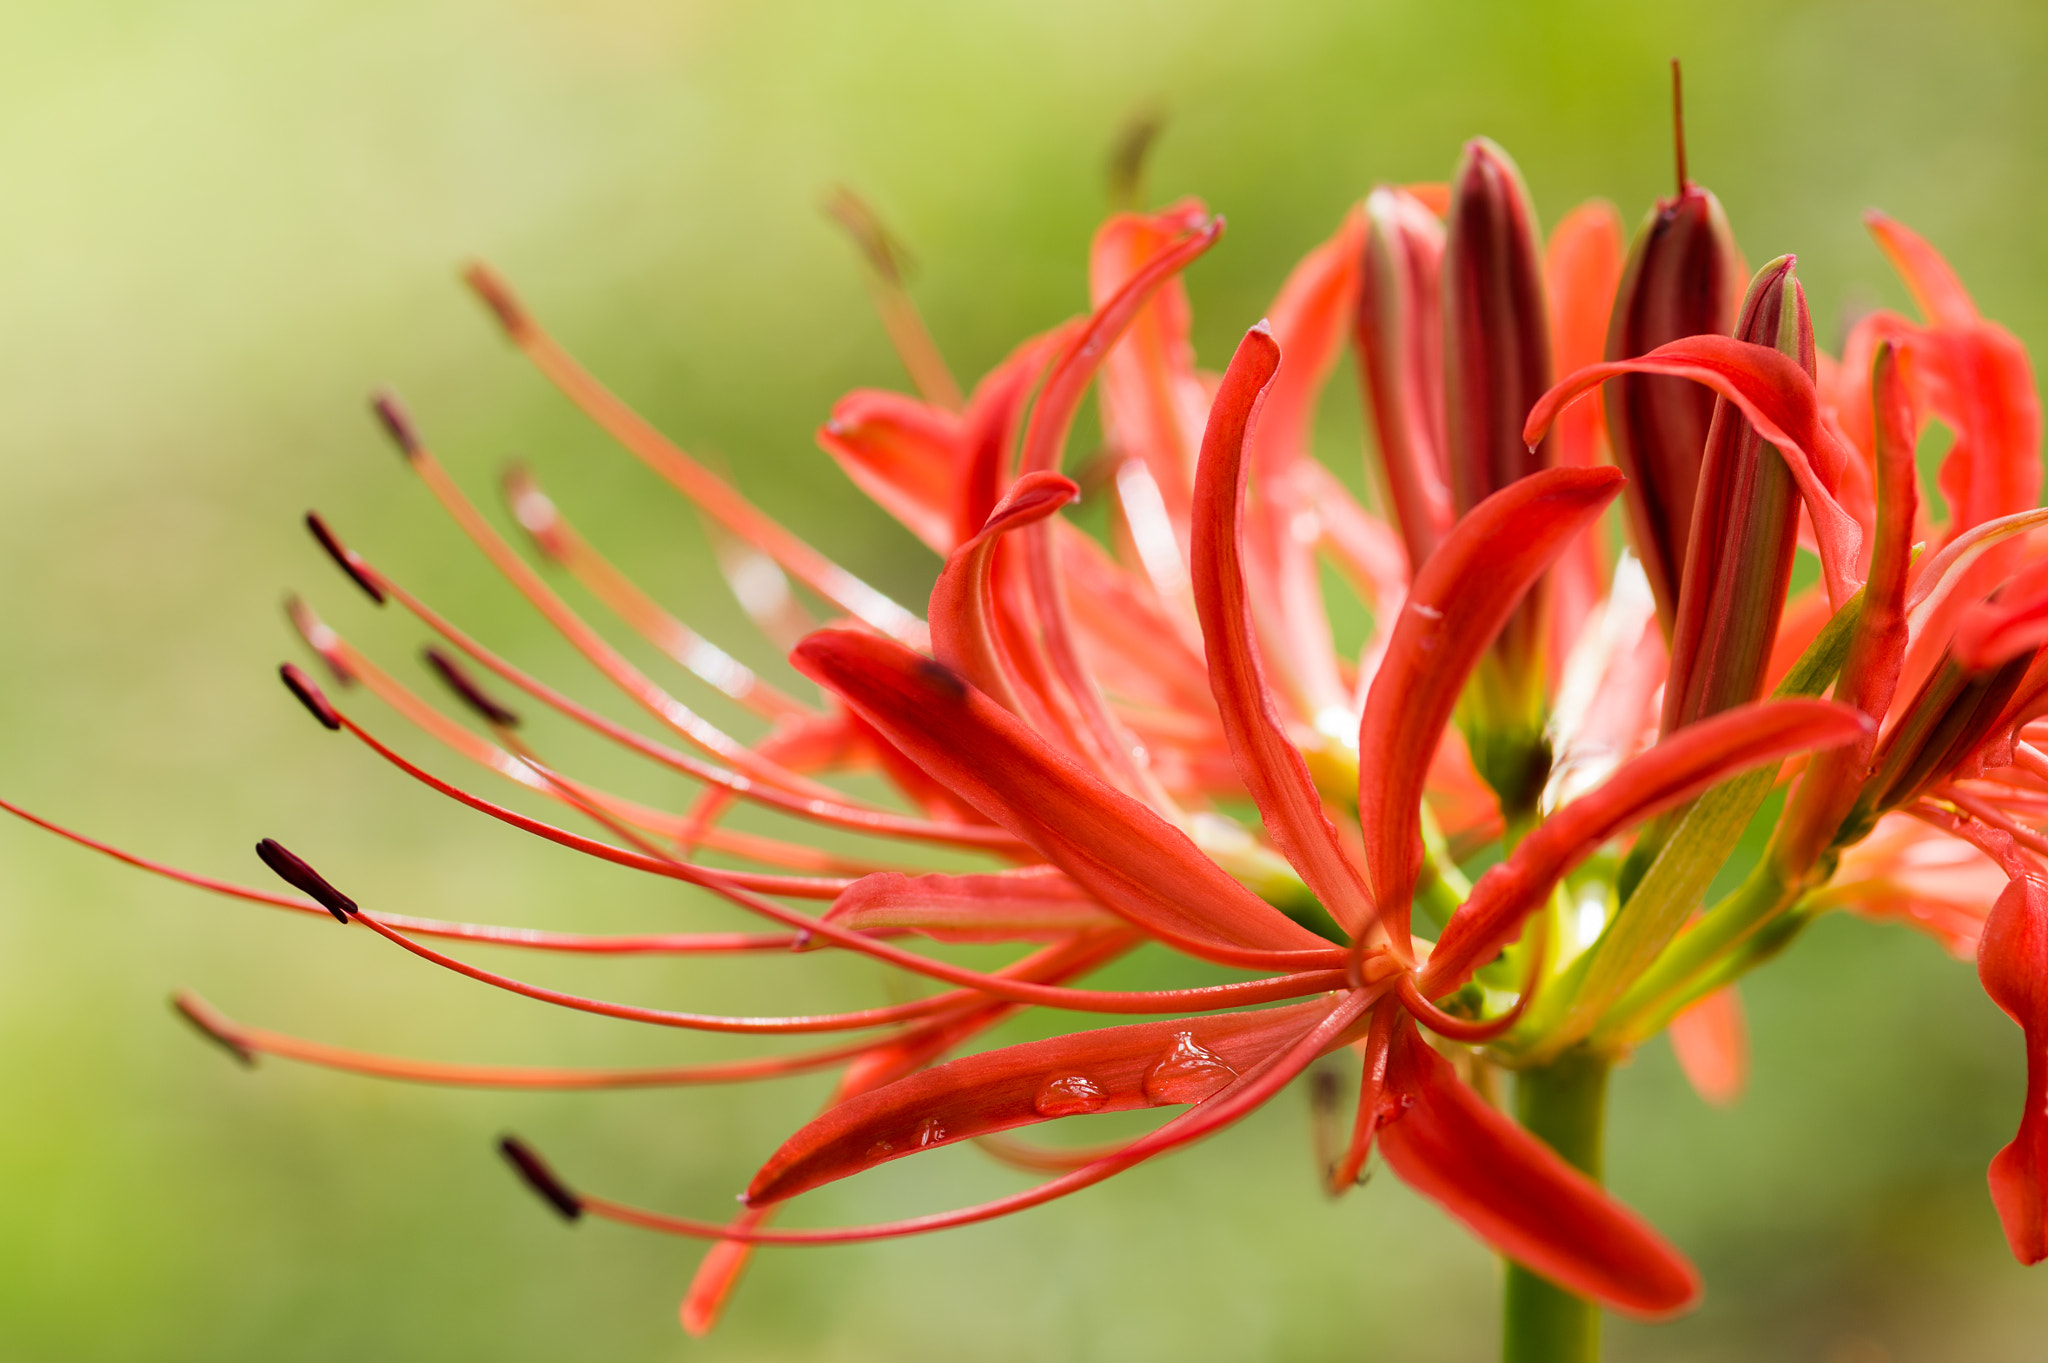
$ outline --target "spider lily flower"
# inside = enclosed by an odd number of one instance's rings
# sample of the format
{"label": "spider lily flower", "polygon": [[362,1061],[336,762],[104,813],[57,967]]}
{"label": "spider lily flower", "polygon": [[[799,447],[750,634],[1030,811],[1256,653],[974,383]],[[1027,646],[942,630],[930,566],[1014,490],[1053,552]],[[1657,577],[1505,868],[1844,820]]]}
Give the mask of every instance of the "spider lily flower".
{"label": "spider lily flower", "polygon": [[[314,538],[358,589],[419,623],[450,714],[295,601],[291,621],[337,680],[332,696],[290,663],[282,680],[320,723],[469,809],[574,852],[699,888],[755,920],[751,930],[604,937],[414,916],[355,901],[268,839],[260,854],[292,895],[169,868],[5,805],[57,834],[199,889],[362,927],[416,958],[536,1002],[677,1031],[822,1038],[807,1049],[643,1070],[487,1066],[369,1054],[244,1024],[190,994],[177,1010],[241,1061],[268,1055],[413,1082],[584,1089],[837,1073],[818,1115],[758,1166],[731,1221],[673,1215],[582,1192],[518,1140],[504,1153],[554,1209],[711,1241],[680,1312],[693,1333],[713,1326],[757,1246],[846,1243],[966,1225],[1064,1197],[1244,1119],[1324,1056],[1351,1056],[1359,1094],[1349,1139],[1328,1148],[1330,1190],[1354,1186],[1373,1155],[1510,1258],[1510,1335],[1586,1303],[1655,1318],[1688,1308],[1701,1286],[1684,1255],[1600,1186],[1598,1156],[1545,1116],[1598,1096],[1607,1065],[1670,1020],[1701,1089],[1725,1099],[1740,1087],[1740,1015],[1726,986],[1819,912],[1842,904],[1928,923],[1977,953],[1986,987],[2041,1050],[2043,813],[2048,765],[2028,730],[2048,708],[2048,582],[1984,569],[2023,561],[2042,513],[2014,505],[2032,387],[2023,362],[1902,228],[1879,228],[1934,302],[1928,323],[1866,323],[1873,378],[1817,355],[1789,258],[1765,267],[1731,337],[1694,303],[1730,247],[1710,200],[1688,186],[1625,277],[1618,218],[1599,204],[1568,213],[1545,245],[1512,162],[1474,142],[1449,188],[1378,189],[1292,272],[1219,376],[1196,369],[1182,272],[1218,243],[1223,223],[1198,202],[1112,216],[1092,242],[1087,313],[1024,342],[962,396],[904,291],[899,251],[857,200],[837,199],[920,396],[862,389],[837,402],[817,432],[825,454],[943,561],[923,615],[889,599],[777,524],[598,383],[486,267],[468,277],[521,353],[715,526],[748,612],[775,638],[793,621],[792,580],[836,617],[795,642],[790,661],[816,692],[766,679],[694,631],[612,565],[527,472],[507,476],[509,507],[538,554],[753,727],[736,736],[634,663],[493,526],[389,394],[375,408],[408,469],[515,591],[643,713],[639,726],[612,720],[471,637],[316,516]],[[472,943],[581,954],[850,952],[931,982],[922,996],[878,1006],[731,1017],[569,993],[460,955]],[[993,1202],[863,1227],[789,1228],[776,1220],[805,1191],[963,1141],[1047,1180]],[[525,737],[506,690],[702,788],[688,808],[650,807],[557,766]],[[1309,448],[1316,400],[1348,337],[1357,342],[1387,516],[1360,503]],[[1602,459],[1609,429],[1649,481],[1702,480],[1685,537],[1634,505],[1635,533],[1669,559],[1671,602],[1633,558],[1607,569],[1594,536],[1628,480]],[[1910,429],[1920,408],[1977,418],[1940,546],[1916,560]],[[1099,390],[1110,533],[1099,541],[1070,522],[1066,447],[1088,391]],[[1994,1196],[2022,1258],[2039,1249],[2042,1123],[2033,1116],[1994,1172]],[[1789,760],[1803,773],[1770,855],[1727,903],[1701,897]],[[1096,988],[1088,977],[1145,944],[1229,981],[1145,991]],[[1159,1109],[1161,1125],[1112,1146],[1035,1145],[1017,1132],[1096,1113]],[[1327,562],[1373,613],[1374,634],[1355,658],[1332,643],[1320,571]],[[986,1038],[1025,1009],[1131,1018],[1011,1046]],[[1819,607],[1784,606],[1786,568],[1802,513],[1824,570]],[[504,804],[409,755],[423,741],[519,790]],[[965,968],[927,942],[1011,946],[1005,965]],[[1486,1097],[1500,1067],[1521,1071],[1521,1122]],[[1712,415],[1686,447],[1684,383],[1711,394]],[[774,837],[724,826],[740,803],[784,821]],[[893,799],[848,796],[829,777],[879,773]],[[826,852],[805,840],[809,828],[860,835],[858,850]],[[1606,380],[1638,381],[1609,405],[1566,406]],[[358,695],[412,727],[399,741]],[[2008,890],[1979,906],[1985,865]]]}

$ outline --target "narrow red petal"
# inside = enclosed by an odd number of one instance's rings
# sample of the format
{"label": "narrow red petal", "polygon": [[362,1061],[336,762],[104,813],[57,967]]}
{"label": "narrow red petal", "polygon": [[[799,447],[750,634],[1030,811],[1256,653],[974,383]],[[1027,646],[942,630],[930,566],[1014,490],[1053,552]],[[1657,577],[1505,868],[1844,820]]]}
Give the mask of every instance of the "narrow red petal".
{"label": "narrow red petal", "polygon": [[[1553,357],[1558,369],[1567,372],[1603,358],[1610,316],[1623,267],[1623,240],[1619,216],[1611,203],[1595,199],[1572,210],[1554,227],[1545,251],[1545,282],[1550,304]],[[1560,418],[1557,430],[1557,456],[1559,464],[1587,465],[1599,462],[1606,439],[1603,412],[1589,403]]]}
{"label": "narrow red petal", "polygon": [[1188,837],[1142,803],[1110,787],[1057,750],[942,664],[872,635],[830,629],[812,635],[792,655],[798,669],[835,691],[916,761],[974,807],[1036,848],[1107,906],[1153,934],[1210,949],[1320,950],[1328,945],[1262,902],[1203,855]]}
{"label": "narrow red petal", "polygon": [[1952,268],[1930,243],[1902,224],[1876,210],[1865,212],[1865,223],[1906,284],[1920,310],[1930,323],[1949,326],[1967,326],[1979,320],[1977,309]]}
{"label": "narrow red petal", "polygon": [[2024,1029],[2028,1074],[2025,1104],[2019,1130],[2013,1141],[1995,1156],[1989,1170],[1990,1190],[2014,1256],[2027,1265],[2048,1259],[2048,887],[2029,874],[2013,878],[1988,917],[1978,951],[1979,976],[1988,995]]}
{"label": "narrow red petal", "polygon": [[1667,1031],[1679,1066],[1697,1093],[1710,1104],[1724,1107],[1737,1101],[1746,1085],[1748,1066],[1747,1032],[1739,994],[1733,984],[1709,994],[1675,1017]]}
{"label": "narrow red petal", "polygon": [[1341,844],[1303,756],[1289,738],[1267,683],[1253,627],[1241,553],[1248,438],[1281,366],[1281,349],[1263,324],[1247,333],[1231,362],[1212,405],[1198,470],[1193,519],[1193,585],[1208,658],[1210,681],[1236,765],[1274,843],[1339,923],[1356,936],[1372,918],[1372,902],[1362,878]]}
{"label": "narrow red petal", "polygon": [[1419,804],[1428,767],[1469,673],[1531,585],[1619,492],[1623,477],[1611,468],[1558,468],[1531,475],[1488,497],[1458,522],[1417,574],[1369,693],[1360,726],[1361,779],[1359,809],[1372,892],[1391,934],[1404,945],[1420,847]]}
{"label": "narrow red petal", "polygon": [[953,548],[965,461],[963,422],[959,414],[898,393],[857,388],[834,404],[830,418],[817,430],[817,441],[859,488],[933,549],[943,554]]}
{"label": "narrow red petal", "polygon": [[1063,873],[1047,866],[1015,871],[966,875],[875,873],[856,882],[836,899],[824,918],[843,927],[863,931],[914,931],[939,940],[984,942],[1058,939],[1080,932],[1124,931],[1124,921],[1100,907]]}
{"label": "narrow red petal", "polygon": [[952,553],[932,593],[929,607],[934,655],[1014,713],[1025,714],[1000,648],[992,617],[991,580],[996,550],[1004,534],[1049,517],[1078,497],[1079,489],[1069,478],[1048,471],[1027,472],[995,507],[984,526]]}
{"label": "narrow red petal", "polygon": [[1331,1012],[1331,1001],[1317,1000],[1284,1008],[1100,1029],[984,1052],[923,1071],[837,1105],[791,1137],[759,1171],[746,1193],[749,1205],[766,1205],[897,1158],[973,1137],[1067,1116],[1200,1102],[1304,1036]]}
{"label": "narrow red petal", "polygon": [[1759,702],[1725,711],[1683,728],[1623,765],[1596,790],[1558,809],[1528,834],[1509,857],[1483,874],[1467,900],[1453,915],[1433,953],[1422,981],[1423,992],[1432,999],[1455,989],[1517,936],[1528,913],[1544,905],[1559,878],[1624,827],[1677,805],[1735,773],[1803,751],[1839,746],[1873,734],[1875,723],[1849,706],[1809,699]]}
{"label": "narrow red petal", "polygon": [[[1177,526],[1184,531],[1205,401],[1202,386],[1195,373],[1190,310],[1184,287],[1177,278],[1167,278],[1143,301],[1103,361],[1103,399],[1107,436],[1117,448],[1142,460],[1152,474]],[[1188,200],[1157,214],[1124,213],[1113,216],[1097,231],[1090,253],[1090,300],[1099,310],[1171,249],[1208,221],[1200,201]]]}
{"label": "narrow red petal", "polygon": [[1448,1063],[1405,1026],[1395,1040],[1388,1075],[1389,1105],[1377,1135],[1387,1162],[1402,1180],[1443,1207],[1504,1254],[1568,1290],[1625,1314],[1656,1318],[1680,1313],[1698,1302],[1702,1287],[1694,1267],[1648,1224],[1458,1080]]}
{"label": "narrow red petal", "polygon": [[1763,438],[1778,446],[1797,482],[1814,527],[1831,602],[1837,607],[1855,590],[1861,531],[1833,494],[1843,467],[1853,452],[1822,422],[1817,388],[1798,361],[1770,347],[1719,336],[1695,336],[1670,342],[1640,358],[1588,366],[1560,381],[1531,408],[1523,434],[1532,441],[1543,437],[1565,406],[1605,380],[1628,374],[1666,375],[1701,382],[1734,404]]}

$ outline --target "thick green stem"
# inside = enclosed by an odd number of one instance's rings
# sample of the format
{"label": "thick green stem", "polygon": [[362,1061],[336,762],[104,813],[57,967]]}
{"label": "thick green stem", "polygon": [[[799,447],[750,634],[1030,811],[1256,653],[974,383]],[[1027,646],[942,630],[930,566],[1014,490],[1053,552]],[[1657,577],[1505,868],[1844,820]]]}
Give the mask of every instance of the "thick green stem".
{"label": "thick green stem", "polygon": [[[1568,1052],[1546,1066],[1520,1071],[1517,1081],[1517,1115],[1524,1126],[1597,1182],[1602,1176],[1604,1111],[1609,1059],[1584,1049]],[[1502,1357],[1505,1363],[1597,1363],[1600,1350],[1600,1320],[1597,1306],[1562,1289],[1512,1261],[1507,1266],[1504,1295]]]}

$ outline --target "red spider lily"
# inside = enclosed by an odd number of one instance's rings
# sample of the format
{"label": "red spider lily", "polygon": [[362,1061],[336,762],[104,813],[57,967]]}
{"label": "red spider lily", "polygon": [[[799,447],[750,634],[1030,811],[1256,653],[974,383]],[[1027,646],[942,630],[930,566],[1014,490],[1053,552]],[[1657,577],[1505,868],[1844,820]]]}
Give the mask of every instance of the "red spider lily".
{"label": "red spider lily", "polygon": [[[603,938],[404,916],[357,904],[272,841],[258,850],[303,899],[166,868],[4,806],[85,845],[212,892],[360,924],[417,957],[539,1002],[657,1026],[748,1035],[858,1034],[809,1051],[648,1070],[503,1069],[369,1055],[241,1024],[182,994],[179,1011],[244,1062],[264,1053],[416,1082],[567,1088],[721,1082],[838,1068],[827,1104],[758,1168],[731,1223],[678,1217],[580,1193],[509,1137],[506,1155],[555,1208],[716,1241],[681,1309],[689,1330],[711,1327],[756,1245],[842,1243],[960,1226],[1060,1198],[1244,1118],[1327,1054],[1358,1057],[1358,1115],[1326,1171],[1333,1192],[1355,1184],[1375,1147],[1391,1169],[1541,1281],[1597,1305],[1654,1318],[1688,1308],[1701,1288],[1684,1256],[1599,1186],[1597,1163],[1489,1102],[1493,1073],[1515,1068],[1533,1093],[1557,1065],[1604,1066],[1667,1023],[1701,1091],[1725,1101],[1742,1087],[1742,1022],[1730,985],[1831,906],[1908,918],[1976,957],[1988,993],[2027,1030],[2029,1115],[1992,1170],[1993,1195],[2019,1257],[2043,1257],[2048,992],[2048,757],[2033,745],[2048,704],[2048,565],[2031,557],[2039,418],[2024,352],[1978,313],[1931,248],[1886,219],[1874,223],[1929,319],[1866,318],[1839,362],[1817,353],[1791,257],[1771,262],[1734,307],[1737,252],[1713,197],[1687,182],[1656,208],[1626,262],[1613,209],[1578,209],[1544,242],[1512,160],[1486,142],[1468,147],[1452,187],[1377,188],[1292,274],[1219,376],[1195,368],[1182,271],[1218,242],[1223,223],[1196,203],[1111,217],[1094,240],[1088,314],[1023,343],[963,397],[902,288],[894,247],[857,199],[833,203],[864,246],[887,326],[922,397],[862,390],[837,403],[817,438],[854,483],[945,559],[921,618],[785,531],[599,385],[483,266],[468,275],[520,351],[717,526],[742,602],[819,691],[815,701],[763,679],[693,632],[604,559],[526,473],[507,478],[512,511],[542,557],[587,586],[624,626],[766,726],[743,741],[682,702],[583,619],[470,501],[389,396],[376,409],[411,470],[512,586],[646,715],[649,732],[607,718],[484,647],[312,517],[320,544],[358,587],[437,636],[428,663],[476,723],[459,723],[294,603],[293,622],[340,682],[358,685],[432,741],[599,831],[582,834],[434,774],[288,664],[283,680],[324,725],[470,808],[572,850],[705,889],[775,930]],[[733,1018],[580,996],[469,963],[429,939],[584,953],[852,951],[944,986],[905,1003],[831,1012]],[[966,1140],[1050,1180],[990,1203],[871,1226],[794,1230],[771,1224],[789,1199],[881,1164]],[[704,789],[686,810],[634,802],[543,760],[475,670]],[[1356,340],[1385,518],[1361,504],[1309,449],[1316,401],[1348,335]],[[1089,389],[1100,391],[1107,545],[1062,517],[1082,488],[1058,470]],[[1246,977],[1189,988],[1108,991],[1082,981],[1143,943]],[[1797,781],[1768,853],[1735,895],[1708,906],[1704,892],[1789,758]],[[1106,1147],[1036,1147],[1011,1132],[1097,1112],[1182,1108],[1146,1135]],[[1912,482],[1919,412],[1958,429],[1941,477],[1954,521],[1930,528]],[[1026,1008],[1155,1018],[976,1051],[977,1039]],[[1374,614],[1374,636],[1354,659],[1331,641],[1321,564],[1332,563]],[[914,942],[1019,943],[1008,965],[971,970]],[[1619,497],[1639,556],[1608,567],[1594,528]],[[1792,556],[1803,535],[1821,561],[1822,592],[1786,603]],[[881,772],[900,801],[860,801],[823,778],[856,768]],[[736,802],[774,811],[797,831],[770,838],[723,826]],[[797,632],[789,578],[839,617]],[[859,855],[807,845],[809,825],[864,835]],[[933,871],[926,847],[983,857],[979,870]],[[1459,866],[1494,843],[1500,856],[1474,883]]]}

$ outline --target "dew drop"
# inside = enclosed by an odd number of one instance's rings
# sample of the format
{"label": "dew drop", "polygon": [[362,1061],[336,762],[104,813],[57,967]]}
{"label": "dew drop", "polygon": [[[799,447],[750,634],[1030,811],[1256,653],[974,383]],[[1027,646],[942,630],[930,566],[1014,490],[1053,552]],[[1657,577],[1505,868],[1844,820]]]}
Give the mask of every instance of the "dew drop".
{"label": "dew drop", "polygon": [[894,1146],[890,1141],[882,1140],[874,1143],[867,1152],[866,1158],[873,1160],[885,1158],[894,1152]]}
{"label": "dew drop", "polygon": [[1055,1118],[1082,1114],[1099,1110],[1106,1104],[1107,1098],[1100,1086],[1085,1076],[1077,1074],[1061,1074],[1047,1079],[1034,1100],[1035,1109],[1042,1117]]}
{"label": "dew drop", "polygon": [[920,1149],[926,1148],[943,1142],[947,1138],[947,1133],[941,1121],[935,1117],[927,1117],[919,1127],[914,1138],[915,1146]]}
{"label": "dew drop", "polygon": [[1199,1102],[1211,1096],[1237,1077],[1236,1072],[1219,1057],[1196,1042],[1192,1033],[1183,1031],[1177,1035],[1174,1044],[1146,1075],[1143,1084],[1144,1097],[1154,1105]]}

